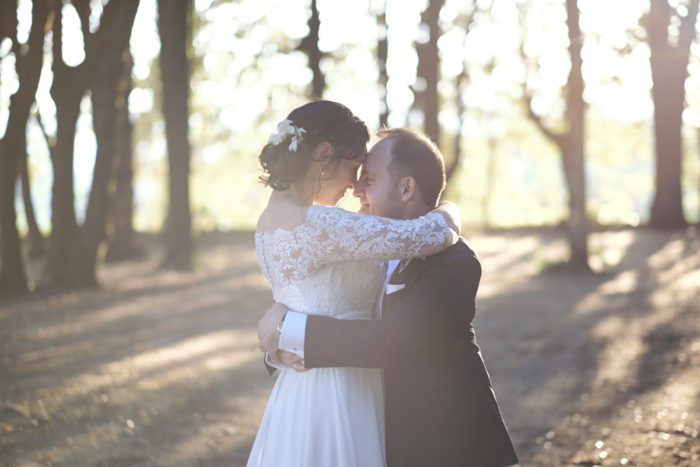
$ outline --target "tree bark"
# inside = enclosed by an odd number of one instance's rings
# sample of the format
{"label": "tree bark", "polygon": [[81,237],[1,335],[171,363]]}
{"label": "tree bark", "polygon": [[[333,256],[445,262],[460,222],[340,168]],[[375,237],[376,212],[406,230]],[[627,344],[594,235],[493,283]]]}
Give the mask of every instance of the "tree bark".
{"label": "tree bark", "polygon": [[320,63],[324,55],[319,48],[319,40],[320,18],[316,0],[311,0],[311,14],[308,21],[309,32],[307,36],[303,38],[297,49],[306,54],[308,59],[308,65],[312,73],[312,81],[311,98],[320,99],[323,95],[325,87],[325,77],[320,67]]}
{"label": "tree bark", "polygon": [[17,172],[21,158],[26,158],[26,128],[31,106],[34,101],[40,75],[43,57],[44,29],[48,14],[47,5],[43,2],[34,3],[32,11],[32,24],[27,47],[20,47],[16,39],[16,31],[13,35],[14,49],[16,60],[16,69],[19,81],[19,89],[11,98],[8,121],[5,134],[0,143],[0,230],[3,234],[0,238],[0,257],[2,261],[2,268],[0,272],[0,295],[22,293],[27,290],[26,276],[23,263],[19,236],[16,224],[15,195]]}
{"label": "tree bark", "polygon": [[[57,109],[57,133],[55,143],[51,150],[54,173],[54,184],[52,196],[52,230],[49,252],[49,272],[54,285],[72,287],[90,286],[97,284],[96,271],[98,247],[103,239],[108,208],[110,179],[114,152],[114,110],[116,98],[116,83],[121,63],[121,52],[128,43],[133,22],[138,5],[138,0],[111,1],[106,4],[100,22],[100,29],[93,34],[88,32],[89,0],[75,1],[81,21],[85,41],[86,57],[83,63],[75,67],[69,67],[62,61],[61,24],[61,2],[54,2],[54,79],[51,90]],[[74,204],[73,171],[75,129],[82,98],[92,85],[93,121],[97,144],[97,152],[89,201],[84,225],[79,229],[76,219]]]}
{"label": "tree bark", "polygon": [[482,217],[484,225],[488,227],[491,225],[491,210],[493,187],[494,189],[496,178],[496,172],[497,152],[498,144],[497,140],[493,134],[489,133],[488,142],[487,166],[485,180],[486,186],[483,199],[482,200]]}
{"label": "tree bark", "polygon": [[562,152],[565,176],[569,190],[569,207],[570,211],[569,226],[571,253],[571,265],[578,270],[589,270],[587,241],[588,233],[588,224],[586,214],[586,193],[584,151],[584,122],[585,104],[583,98],[584,84],[582,74],[582,61],[581,52],[583,39],[579,24],[579,11],[576,0],[567,0],[567,21],[569,40],[569,50],[571,62],[571,69],[568,77],[565,112],[569,127],[565,145]]}
{"label": "tree bark", "polygon": [[695,36],[695,24],[698,11],[699,0],[691,0],[688,6],[688,15],[682,19],[677,45],[670,45],[668,30],[671,14],[671,8],[666,0],[652,0],[650,6],[648,30],[649,45],[651,50],[650,61],[653,82],[652,95],[654,103],[655,145],[656,160],[655,183],[655,192],[650,215],[650,224],[655,227],[664,228],[678,228],[686,225],[683,209],[681,180],[683,147],[682,140],[682,115],[685,98],[685,85],[691,43]]}
{"label": "tree bark", "polygon": [[465,63],[463,70],[462,70],[455,80],[456,98],[458,121],[457,133],[455,136],[454,151],[453,149],[452,159],[446,168],[446,180],[448,183],[461,163],[463,153],[461,144],[464,122],[464,114],[466,110],[461,90],[463,83],[467,81],[468,75]]}
{"label": "tree bark", "polygon": [[130,51],[126,49],[123,55],[124,64],[119,84],[119,93],[115,148],[116,154],[115,174],[116,190],[112,214],[112,222],[105,261],[119,261],[141,256],[142,252],[136,242],[133,224],[133,149],[132,125],[129,118],[128,103],[128,97],[132,88],[132,80],[131,75],[133,63]]}
{"label": "tree bark", "polygon": [[189,0],[158,0],[159,17],[158,22],[161,44],[160,64],[163,82],[163,110],[166,126],[166,133],[169,167],[169,205],[165,236],[166,244],[166,256],[162,266],[185,270],[191,269],[192,242],[191,237],[191,217],[189,191],[190,147],[188,136],[188,111],[189,76],[187,54]]}
{"label": "tree bark", "polygon": [[588,224],[586,214],[586,195],[584,149],[584,124],[585,104],[583,98],[584,83],[582,76],[582,60],[581,56],[582,38],[579,23],[579,11],[576,0],[566,0],[567,22],[571,67],[565,91],[565,118],[567,130],[557,133],[547,127],[540,116],[534,113],[531,106],[532,97],[526,93],[527,105],[529,116],[546,136],[557,146],[562,158],[562,164],[568,191],[569,217],[567,221],[567,229],[570,252],[569,266],[576,271],[591,271],[588,262]]}
{"label": "tree bark", "polygon": [[[452,160],[446,167],[446,179],[448,183],[462,162],[463,151],[461,143],[464,124],[464,116],[466,108],[462,92],[462,89],[470,79],[467,60],[463,60],[463,66],[461,72],[456,76],[454,86],[455,86],[458,126],[455,142]],[[473,23],[476,11],[472,11],[468,16],[464,17],[464,29],[465,33],[463,43],[463,47],[466,51],[467,43],[467,39]]]}
{"label": "tree bark", "polygon": [[90,37],[84,37],[86,58],[82,64],[72,68],[62,61],[62,2],[53,0],[53,59],[52,68],[54,75],[50,93],[56,105],[56,134],[54,143],[50,149],[53,171],[53,181],[51,205],[51,220],[52,228],[49,240],[48,263],[48,271],[52,285],[69,287],[78,285],[79,275],[76,261],[81,255],[82,244],[74,207],[74,177],[73,170],[75,133],[82,98],[86,91],[91,58],[88,44]]}
{"label": "tree bark", "polygon": [[97,38],[100,51],[98,58],[99,62],[91,79],[91,89],[94,129],[97,142],[97,151],[91,190],[82,234],[84,253],[81,257],[81,283],[96,283],[96,269],[98,262],[98,248],[105,238],[107,218],[110,211],[115,186],[113,182],[116,148],[117,116],[127,104],[125,100],[126,96],[118,90],[125,66],[123,55],[128,49],[131,32],[139,1],[135,0],[120,0],[113,15],[102,20]]}
{"label": "tree bark", "polygon": [[387,69],[388,53],[388,26],[386,20],[386,1],[385,1],[381,12],[376,15],[377,26],[378,30],[377,53],[377,59],[379,74],[380,111],[379,118],[379,124],[380,128],[384,128],[388,127],[389,110],[388,101],[388,73]]}
{"label": "tree bark", "polygon": [[422,111],[424,118],[424,130],[427,136],[436,144],[440,145],[440,129],[438,119],[439,105],[438,88],[440,60],[439,56],[438,41],[442,33],[439,23],[440,12],[444,4],[444,0],[429,0],[427,8],[421,15],[421,23],[429,29],[429,37],[427,42],[415,44],[418,57],[417,76],[417,85],[414,85],[413,91],[415,96],[414,107]]}
{"label": "tree bark", "polygon": [[17,0],[7,0],[0,2],[0,39],[9,38],[15,40],[18,22],[17,15]]}

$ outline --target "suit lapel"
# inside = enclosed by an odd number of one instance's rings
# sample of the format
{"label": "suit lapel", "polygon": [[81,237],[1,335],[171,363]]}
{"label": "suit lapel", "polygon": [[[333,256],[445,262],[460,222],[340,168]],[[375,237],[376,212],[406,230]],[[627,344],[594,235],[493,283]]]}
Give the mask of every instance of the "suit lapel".
{"label": "suit lapel", "polygon": [[382,262],[381,270],[379,276],[379,285],[378,290],[377,297],[375,301],[375,319],[381,319],[383,302],[385,291],[386,277],[388,266],[388,261]]}
{"label": "suit lapel", "polygon": [[427,261],[420,258],[413,258],[399,265],[394,272],[387,283],[383,297],[382,303],[384,310],[394,301],[405,294],[415,280],[419,277],[421,272],[426,266]]}

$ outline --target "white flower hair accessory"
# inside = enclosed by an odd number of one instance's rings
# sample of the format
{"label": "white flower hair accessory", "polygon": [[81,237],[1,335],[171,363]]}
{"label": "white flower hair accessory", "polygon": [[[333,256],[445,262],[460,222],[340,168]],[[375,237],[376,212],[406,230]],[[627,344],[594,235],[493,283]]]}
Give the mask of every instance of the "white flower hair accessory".
{"label": "white flower hair accessory", "polygon": [[271,135],[268,140],[268,143],[276,146],[284,142],[291,137],[291,141],[288,148],[291,152],[296,152],[298,145],[302,140],[302,135],[307,132],[304,128],[296,127],[288,118],[278,124],[277,128],[277,132]]}

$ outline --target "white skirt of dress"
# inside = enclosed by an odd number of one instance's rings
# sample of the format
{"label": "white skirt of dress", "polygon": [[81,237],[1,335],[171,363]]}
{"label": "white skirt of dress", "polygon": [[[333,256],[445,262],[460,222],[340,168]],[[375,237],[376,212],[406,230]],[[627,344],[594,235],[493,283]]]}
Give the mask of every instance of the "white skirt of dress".
{"label": "white skirt of dress", "polygon": [[247,463],[247,467],[329,467],[385,467],[385,431],[383,391],[380,369],[344,368],[317,368],[301,373],[288,369],[281,371],[273,388]]}

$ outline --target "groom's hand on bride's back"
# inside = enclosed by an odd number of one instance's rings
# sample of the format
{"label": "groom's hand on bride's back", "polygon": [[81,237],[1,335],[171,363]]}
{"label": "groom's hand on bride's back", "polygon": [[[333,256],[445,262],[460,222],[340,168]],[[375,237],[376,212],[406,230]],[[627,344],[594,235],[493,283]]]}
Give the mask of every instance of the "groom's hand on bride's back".
{"label": "groom's hand on bride's back", "polygon": [[262,352],[267,353],[269,358],[273,363],[278,364],[282,363],[279,359],[278,351],[279,341],[279,335],[278,326],[288,309],[285,306],[276,302],[273,305],[258,322],[258,330],[259,346]]}

